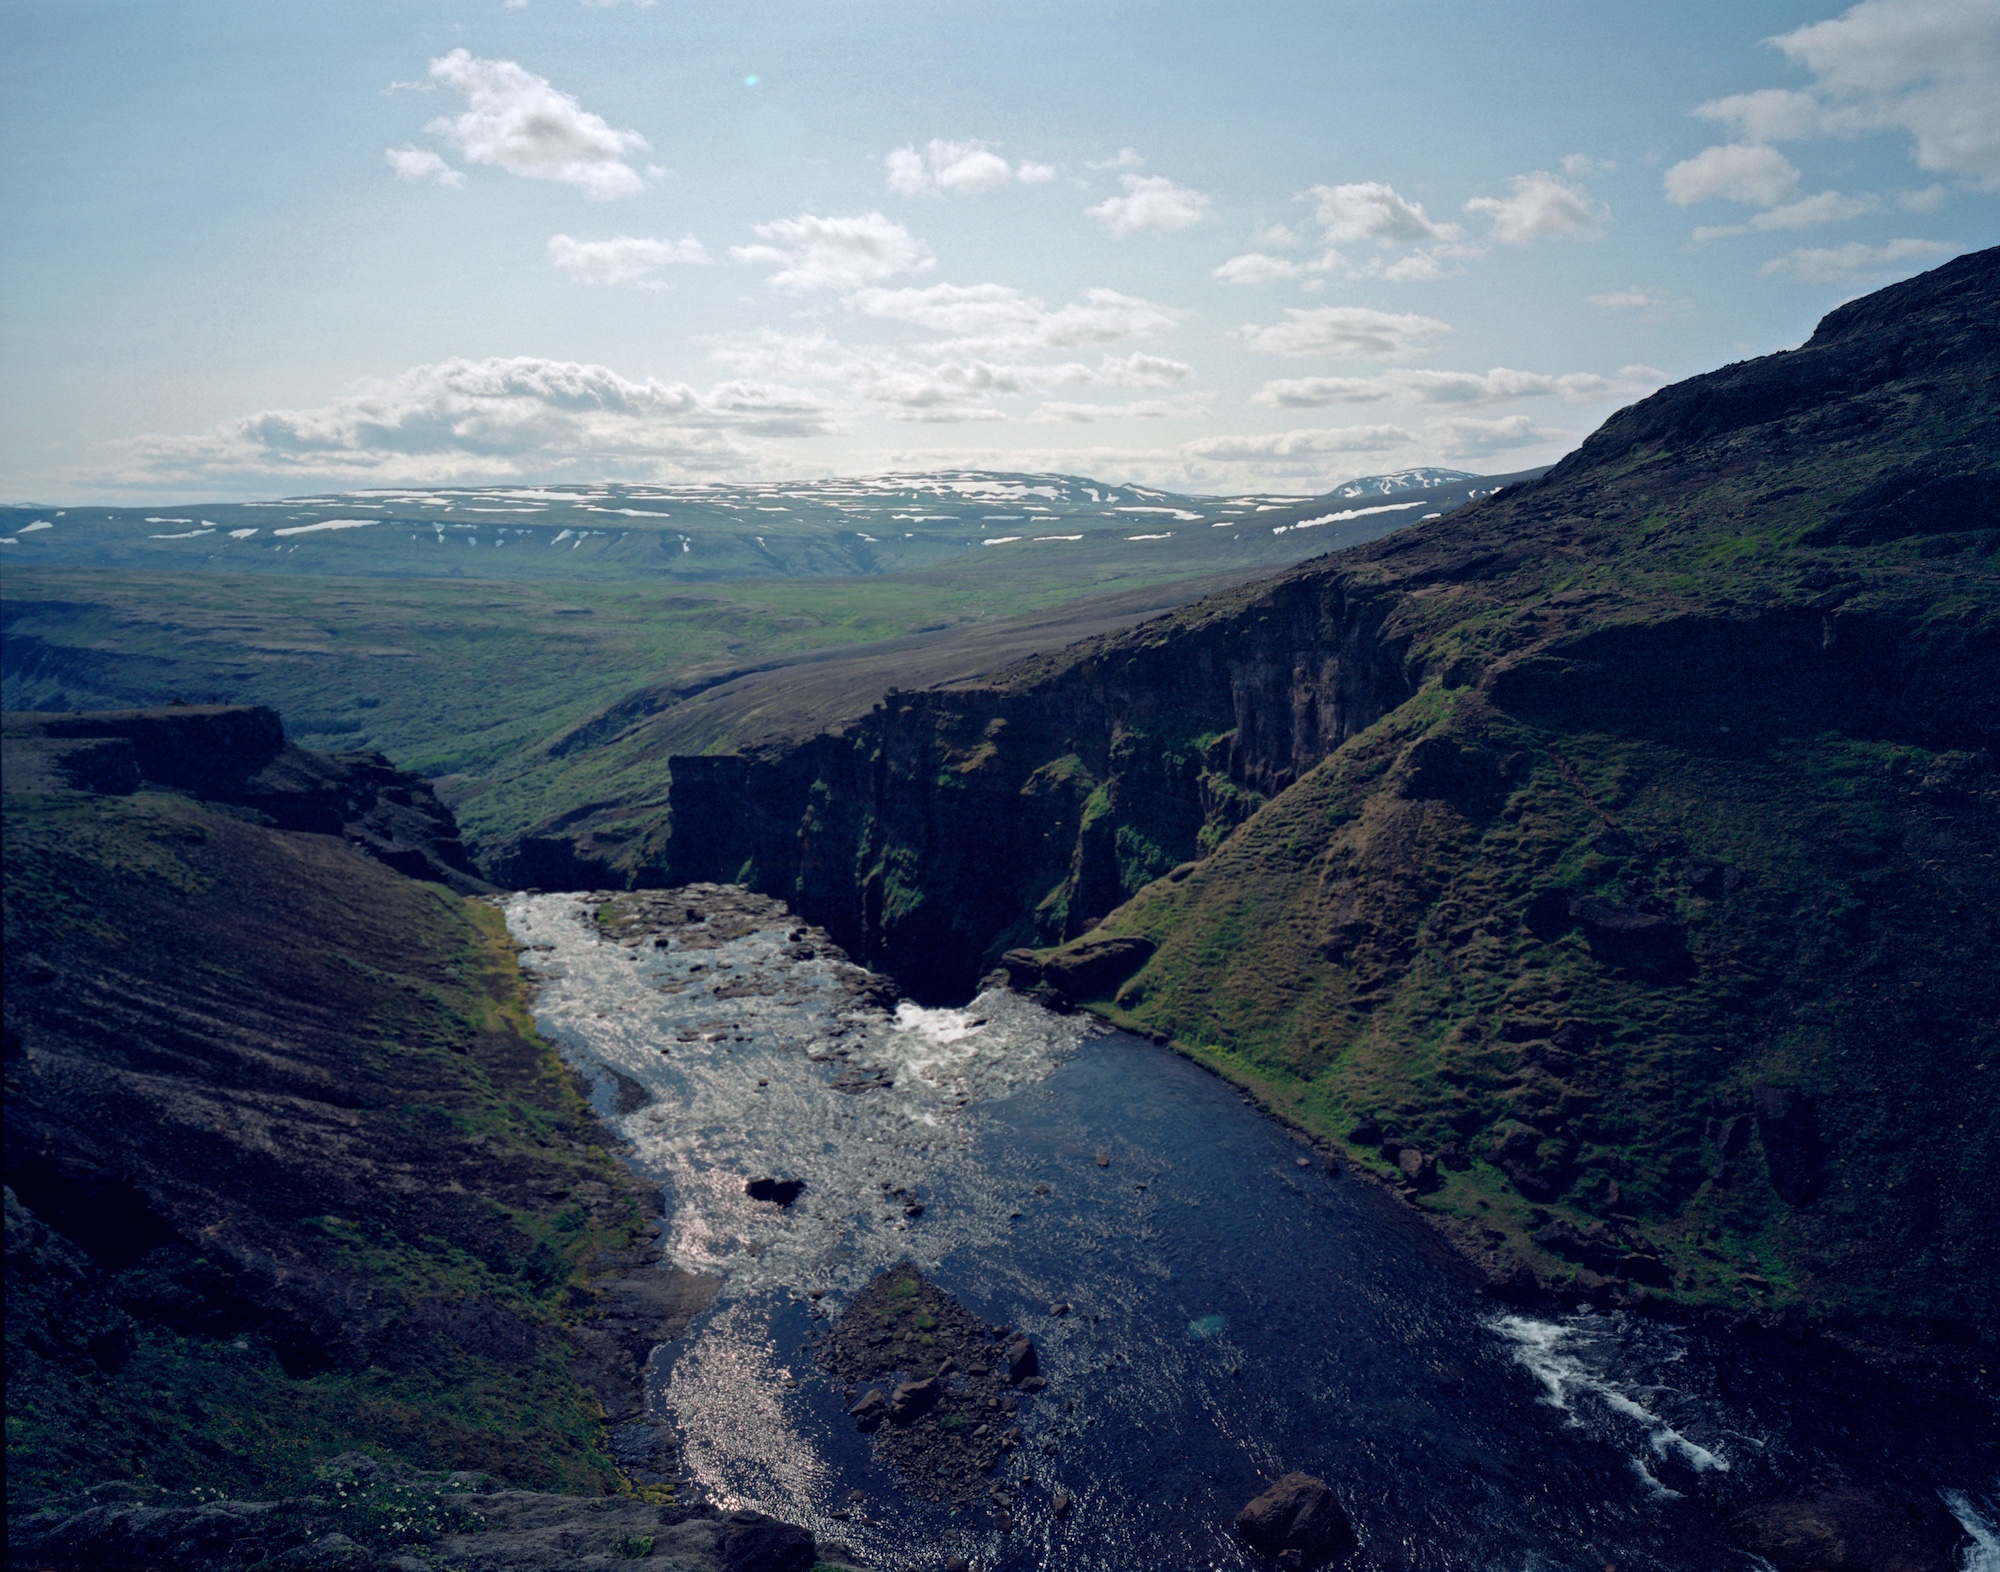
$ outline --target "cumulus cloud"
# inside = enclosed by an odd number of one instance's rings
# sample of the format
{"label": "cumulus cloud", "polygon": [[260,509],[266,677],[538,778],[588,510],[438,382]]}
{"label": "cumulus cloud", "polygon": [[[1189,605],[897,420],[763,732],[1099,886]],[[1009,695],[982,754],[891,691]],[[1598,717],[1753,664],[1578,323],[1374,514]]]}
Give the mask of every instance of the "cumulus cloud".
{"label": "cumulus cloud", "polygon": [[616,129],[545,79],[510,61],[477,58],[461,47],[429,62],[430,81],[464,94],[468,107],[461,116],[436,118],[426,130],[450,142],[468,162],[499,167],[519,176],[568,184],[599,201],[632,196],[644,188],[644,177],[624,160],[650,145],[639,132]]}
{"label": "cumulus cloud", "polygon": [[1288,308],[1284,323],[1244,326],[1239,335],[1252,350],[1290,357],[1389,357],[1420,348],[1450,331],[1448,323],[1412,313],[1388,313],[1360,307],[1335,306],[1312,308]]}
{"label": "cumulus cloud", "polygon": [[1898,238],[1874,247],[1857,241],[1830,248],[1800,248],[1764,263],[1760,276],[1789,275],[1813,283],[1843,283],[1867,277],[1907,274],[1959,252],[1962,248],[1947,243],[1917,238]]}
{"label": "cumulus cloud", "polygon": [[867,315],[910,323],[946,336],[932,347],[938,352],[1022,355],[1116,342],[1149,335],[1173,325],[1180,314],[1171,309],[1105,288],[1088,289],[1081,300],[1053,308],[1011,286],[987,283],[968,286],[946,284],[896,289],[866,289],[855,294],[850,304]]}
{"label": "cumulus cloud", "polygon": [[1537,171],[1508,178],[1509,194],[1503,198],[1481,197],[1466,202],[1466,211],[1484,214],[1492,221],[1494,239],[1506,244],[1525,244],[1544,239],[1595,240],[1603,238],[1603,220],[1608,216],[1601,204],[1594,203],[1582,186],[1545,171]]}
{"label": "cumulus cloud", "polygon": [[1302,265],[1292,260],[1258,252],[1251,252],[1233,257],[1213,269],[1211,276],[1222,282],[1240,285],[1252,285],[1295,278],[1307,271]]}
{"label": "cumulus cloud", "polygon": [[897,194],[914,197],[971,194],[1014,182],[1025,184],[1041,184],[1055,177],[1053,166],[1026,161],[1012,165],[983,142],[931,139],[921,151],[913,143],[893,150],[885,157],[888,187]]}
{"label": "cumulus cloud", "polygon": [[1245,436],[1219,436],[1199,439],[1184,445],[1184,450],[1192,456],[1230,463],[1282,459],[1292,459],[1328,454],[1386,451],[1418,441],[1416,433],[1393,423],[1329,428],[1307,428]]}
{"label": "cumulus cloud", "polygon": [[1174,231],[1195,225],[1205,219],[1212,199],[1207,195],[1160,176],[1144,176],[1126,173],[1119,178],[1126,195],[1108,198],[1084,211],[1104,224],[1114,236],[1122,237],[1147,229]]}
{"label": "cumulus cloud", "polygon": [[1630,396],[1657,388],[1667,380],[1665,374],[1648,366],[1632,365],[1622,368],[1616,379],[1593,373],[1541,374],[1499,367],[1484,373],[1415,369],[1393,370],[1372,378],[1337,377],[1282,379],[1267,382],[1250,401],[1269,407],[1293,408],[1396,399],[1424,405],[1482,403],[1529,397],[1552,396],[1574,399],[1611,395]]}
{"label": "cumulus cloud", "polygon": [[1085,424],[1106,420],[1125,419],[1193,418],[1210,416],[1211,411],[1198,398],[1184,398],[1137,400],[1120,403],[1095,403],[1072,401],[1046,401],[1027,417],[1031,422]]}
{"label": "cumulus cloud", "polygon": [[1621,310],[1658,311],[1665,308],[1670,301],[1663,291],[1635,285],[1625,289],[1590,295],[1586,297],[1589,303],[1608,309]]}
{"label": "cumulus cloud", "polygon": [[732,247],[731,256],[741,263],[778,266],[769,281],[774,287],[799,292],[828,288],[854,288],[897,273],[927,269],[935,262],[927,247],[901,226],[877,211],[834,218],[805,214],[756,226],[755,233],[772,244]]}
{"label": "cumulus cloud", "polygon": [[1130,146],[1122,148],[1109,159],[1091,162],[1086,166],[1094,170],[1112,170],[1142,167],[1146,160]]}
{"label": "cumulus cloud", "polygon": [[705,264],[711,260],[704,246],[692,236],[676,241],[663,239],[620,236],[600,241],[580,241],[564,233],[549,237],[546,247],[552,266],[585,282],[610,284],[642,279],[671,264]]}
{"label": "cumulus cloud", "polygon": [[1987,0],[1865,0],[1838,16],[1765,40],[1815,78],[1806,90],[1770,88],[1708,101],[1694,113],[1729,128],[1742,140],[1757,143],[1899,132],[1909,138],[1912,162],[1929,173],[1953,176],[1981,190],[2000,190],[2000,7]]}
{"label": "cumulus cloud", "polygon": [[1433,423],[1428,434],[1438,450],[1450,454],[1473,454],[1538,445],[1564,440],[1569,434],[1561,429],[1536,425],[1528,415],[1513,415],[1499,418],[1455,417]]}
{"label": "cumulus cloud", "polygon": [[434,152],[409,147],[385,150],[385,159],[399,180],[411,183],[432,183],[442,187],[455,188],[464,185],[465,176]]}
{"label": "cumulus cloud", "polygon": [[1335,246],[1365,242],[1396,246],[1412,246],[1455,240],[1463,233],[1455,223],[1431,221],[1420,204],[1407,200],[1384,182],[1358,182],[1338,185],[1315,185],[1304,194],[1315,199],[1315,215],[1328,242]]}
{"label": "cumulus cloud", "polygon": [[[711,359],[742,377],[834,386],[852,406],[898,421],[1002,420],[1009,417],[993,400],[1047,396],[1056,390],[1088,387],[1155,390],[1177,386],[1193,378],[1193,369],[1181,362],[1141,352],[1100,356],[1095,366],[1078,360],[1039,362],[1005,357],[1008,351],[1030,354],[1051,347],[1050,340],[1098,343],[1119,335],[1109,320],[1085,328],[1065,307],[1054,311],[1023,297],[996,300],[981,288],[877,292],[878,315],[945,329],[970,329],[955,338],[927,342],[910,349],[842,343],[824,332],[789,334],[767,331],[725,339],[715,346]],[[1030,311],[978,315],[979,306],[1026,304]]]}
{"label": "cumulus cloud", "polygon": [[830,426],[826,404],[806,392],[738,380],[701,393],[686,384],[628,379],[605,366],[532,357],[493,358],[424,364],[313,409],[263,411],[191,437],[148,436],[126,444],[129,479],[196,480],[233,474],[412,484],[456,478],[586,470],[590,473],[687,473],[740,470],[757,457],[742,437],[797,438],[820,434]]}
{"label": "cumulus cloud", "polygon": [[1801,175],[1785,156],[1769,144],[1735,143],[1710,147],[1668,169],[1663,180],[1668,199],[1681,207],[1721,199],[1752,207],[1769,208],[1796,198]]}

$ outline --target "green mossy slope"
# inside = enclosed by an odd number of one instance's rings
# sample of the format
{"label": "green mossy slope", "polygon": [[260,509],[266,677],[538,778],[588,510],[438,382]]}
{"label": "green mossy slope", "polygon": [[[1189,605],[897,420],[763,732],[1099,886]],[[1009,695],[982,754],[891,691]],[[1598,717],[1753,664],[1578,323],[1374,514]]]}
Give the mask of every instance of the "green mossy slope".
{"label": "green mossy slope", "polygon": [[182,796],[51,791],[5,799],[8,1493],[10,1513],[111,1478],[260,1499],[299,1490],[328,1456],[358,1449],[428,1468],[476,1468],[516,1483],[595,1493],[620,1488],[593,1397],[572,1377],[564,1332],[590,1302],[586,1275],[594,1250],[627,1248],[646,1227],[643,1200],[599,1146],[587,1108],[532,1022],[499,912],[394,873],[330,837],[282,833]]}

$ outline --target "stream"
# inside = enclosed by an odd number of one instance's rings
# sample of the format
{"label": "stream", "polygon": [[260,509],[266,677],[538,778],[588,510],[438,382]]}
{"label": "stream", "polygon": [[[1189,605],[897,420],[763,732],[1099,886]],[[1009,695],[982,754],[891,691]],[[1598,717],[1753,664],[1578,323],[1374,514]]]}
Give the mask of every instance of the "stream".
{"label": "stream", "polygon": [[[616,897],[630,929],[601,927],[589,897],[517,894],[505,903],[544,1032],[584,1077],[632,1168],[661,1189],[666,1261],[722,1280],[714,1305],[652,1361],[653,1402],[677,1436],[679,1476],[695,1494],[799,1521],[878,1568],[933,1572],[955,1554],[985,1572],[1047,1567],[1101,1572],[1261,1566],[1230,1530],[1235,1510],[1279,1475],[1296,1469],[1327,1480],[1352,1518],[1364,1548],[1350,1565],[1393,1572],[1705,1572],[1770,1565],[1729,1545],[1724,1525],[1743,1505],[1799,1493],[1832,1473],[1942,1502],[1963,1528],[1962,1572],[2000,1572],[2000,1421],[1925,1413],[1853,1362],[1776,1334],[1704,1332],[1622,1312],[1529,1312],[1496,1302],[1405,1205],[1334,1167],[1221,1080],[1164,1048],[996,989],[955,1010],[890,1004],[827,938],[772,902],[736,889],[700,886]],[[907,1260],[986,1322],[1025,1330],[1036,1342],[1047,1389],[1021,1401],[1022,1444],[992,1475],[1011,1504],[1012,1532],[905,1491],[845,1413],[847,1397],[817,1366],[809,1341],[873,1276]],[[750,1198],[745,1182],[762,1176],[804,1181],[789,1207]]]}

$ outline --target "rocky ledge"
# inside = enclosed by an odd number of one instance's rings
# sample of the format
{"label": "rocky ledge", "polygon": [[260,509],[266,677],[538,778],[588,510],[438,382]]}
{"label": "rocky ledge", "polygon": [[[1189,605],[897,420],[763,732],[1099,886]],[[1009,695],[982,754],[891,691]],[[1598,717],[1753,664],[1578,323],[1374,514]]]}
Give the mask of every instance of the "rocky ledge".
{"label": "rocky ledge", "polygon": [[71,1505],[9,1519],[7,1567],[42,1572],[224,1572],[253,1568],[305,1572],[609,1572],[639,1562],[663,1572],[804,1572],[841,1563],[824,1560],[809,1530],[755,1513],[724,1513],[707,1504],[659,1503],[635,1497],[592,1497],[507,1489],[479,1472],[420,1473],[356,1453],[335,1458],[321,1469],[320,1488],[310,1495],[271,1501],[205,1500],[133,1484],[99,1486]]}

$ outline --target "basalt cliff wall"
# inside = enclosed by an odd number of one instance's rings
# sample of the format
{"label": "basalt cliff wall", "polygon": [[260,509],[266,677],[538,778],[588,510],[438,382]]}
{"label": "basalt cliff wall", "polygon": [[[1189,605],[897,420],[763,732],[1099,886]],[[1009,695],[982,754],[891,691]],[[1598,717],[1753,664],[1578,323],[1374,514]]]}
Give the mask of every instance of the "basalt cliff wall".
{"label": "basalt cliff wall", "polygon": [[647,836],[610,847],[546,838],[548,881],[736,879],[783,898],[920,998],[963,997],[1005,952],[1120,934],[1148,940],[1151,958],[1096,1007],[1208,1058],[1411,1191],[1496,1265],[1587,1290],[1968,1326],[2000,1324],[1993,1170],[1999,1097],[1965,1097],[2000,1072],[2000,815],[2000,252],[1978,253],[1839,309],[1802,348],[1692,378],[1619,413],[1549,474],[1455,514],[966,686],[892,695],[870,715],[798,746],[672,761],[667,811]]}

